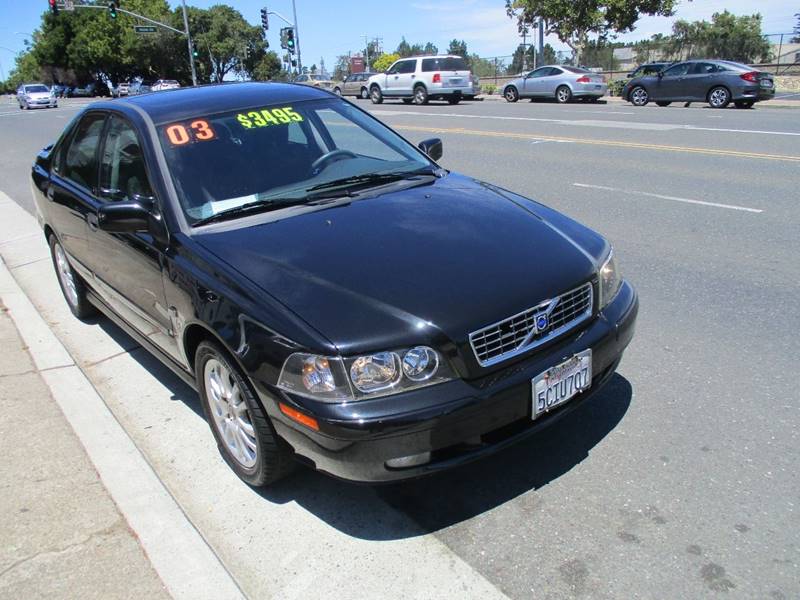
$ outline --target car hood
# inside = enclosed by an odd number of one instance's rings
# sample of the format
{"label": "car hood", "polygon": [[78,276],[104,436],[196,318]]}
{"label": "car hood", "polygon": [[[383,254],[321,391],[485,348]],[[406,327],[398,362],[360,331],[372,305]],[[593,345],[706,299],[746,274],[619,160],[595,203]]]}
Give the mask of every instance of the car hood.
{"label": "car hood", "polygon": [[323,209],[277,219],[278,212],[264,214],[264,220],[243,227],[199,230],[193,236],[197,242],[274,297],[322,333],[344,355],[421,343],[463,345],[471,331],[536,305],[543,300],[573,288],[593,277],[607,244],[602,237],[551,209],[487,184],[452,174],[428,184],[392,191]]}
{"label": "car hood", "polygon": [[25,94],[25,95],[33,99],[39,100],[40,99],[47,99],[51,97],[51,93],[49,92],[29,92]]}

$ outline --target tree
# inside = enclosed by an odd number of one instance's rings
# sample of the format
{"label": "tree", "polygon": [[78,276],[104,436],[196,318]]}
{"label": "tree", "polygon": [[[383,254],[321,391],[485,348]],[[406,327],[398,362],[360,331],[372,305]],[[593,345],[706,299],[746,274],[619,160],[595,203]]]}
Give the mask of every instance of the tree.
{"label": "tree", "polygon": [[466,59],[469,57],[467,49],[467,45],[465,41],[461,40],[453,39],[450,43],[447,52],[448,54],[460,56]]}
{"label": "tree", "polygon": [[282,69],[282,64],[277,54],[272,51],[268,51],[261,56],[256,64],[252,67],[251,74],[252,79],[258,81],[265,81],[281,79]]}
{"label": "tree", "polygon": [[651,15],[672,16],[677,0],[584,0],[569,2],[562,0],[506,0],[506,10],[509,17],[517,19],[520,33],[526,30],[535,20],[542,19],[545,35],[557,35],[559,40],[573,50],[575,62],[580,63],[582,59],[581,55],[591,33],[603,37],[610,33],[624,33],[632,30],[641,15]]}
{"label": "tree", "polygon": [[614,49],[624,47],[625,43],[610,43],[601,37],[600,39],[589,41],[585,47],[579,64],[591,67],[598,67],[608,71],[613,71],[619,68],[620,62],[614,55]]}
{"label": "tree", "polygon": [[248,75],[247,71],[241,59],[245,46],[263,51],[264,45],[260,27],[250,25],[236,9],[226,5],[215,5],[205,11],[207,18],[199,19],[197,25],[200,31],[195,38],[201,62],[206,62],[210,69],[209,77],[212,82],[222,82],[228,74]]}
{"label": "tree", "polygon": [[362,52],[362,54],[367,62],[367,66],[371,68],[374,66],[374,63],[383,53],[378,41],[374,40],[369,42]]}
{"label": "tree", "polygon": [[345,54],[337,56],[333,75],[333,79],[338,81],[342,80],[349,75],[350,71],[350,56]]}
{"label": "tree", "polygon": [[380,56],[372,64],[373,71],[377,72],[381,72],[385,71],[397,60],[401,58],[399,54],[393,53],[395,54],[383,54]]}
{"label": "tree", "polygon": [[397,54],[402,58],[412,56],[412,49],[404,37],[403,37],[395,52]]}
{"label": "tree", "polygon": [[761,29],[761,18],[759,14],[748,16],[737,16],[727,11],[713,14],[711,23],[704,21],[688,22],[680,19],[673,26],[673,34],[666,40],[665,51],[669,57],[676,59],[698,58],[702,57],[726,59],[746,63],[767,62],[771,57],[771,47],[768,41],[763,37]]}
{"label": "tree", "polygon": [[438,47],[431,42],[427,42],[423,49],[422,53],[426,55],[437,55],[438,53]]}
{"label": "tree", "polygon": [[791,43],[800,43],[800,13],[794,14],[795,18],[796,16],[797,22],[794,28],[794,33],[797,34],[793,39],[792,37]]}

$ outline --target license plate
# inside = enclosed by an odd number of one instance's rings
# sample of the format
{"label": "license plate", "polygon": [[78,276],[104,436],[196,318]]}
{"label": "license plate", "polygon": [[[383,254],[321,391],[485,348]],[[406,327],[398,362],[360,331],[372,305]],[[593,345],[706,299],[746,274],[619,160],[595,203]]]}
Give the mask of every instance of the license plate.
{"label": "license plate", "polygon": [[577,394],[589,388],[592,380],[592,350],[588,349],[575,355],[569,359],[551,368],[532,379],[532,398],[533,406],[532,415],[534,419],[571,399]]}
{"label": "license plate", "polygon": [[463,79],[461,78],[450,78],[449,81],[449,86],[454,87],[462,85]]}

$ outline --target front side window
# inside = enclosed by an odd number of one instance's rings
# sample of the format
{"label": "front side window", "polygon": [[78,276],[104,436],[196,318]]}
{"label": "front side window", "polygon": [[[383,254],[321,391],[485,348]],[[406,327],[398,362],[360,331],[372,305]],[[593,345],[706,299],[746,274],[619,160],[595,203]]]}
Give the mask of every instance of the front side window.
{"label": "front side window", "polygon": [[121,118],[112,115],[106,135],[100,159],[100,185],[99,195],[104,199],[113,201],[124,200],[134,200],[137,196],[150,198],[153,194],[148,179],[143,154],[136,132],[130,124]]}
{"label": "front side window", "polygon": [[423,170],[430,171],[436,167],[414,147],[394,133],[347,102],[336,99],[324,99],[243,109],[222,114],[202,115],[176,123],[163,124],[158,128],[160,140],[187,220],[192,223],[209,218],[220,212],[253,203],[271,203],[278,207],[281,203],[309,201],[323,189],[326,194],[342,185],[341,181],[376,175],[390,177],[408,175]]}
{"label": "front side window", "polygon": [[544,67],[535,70],[529,73],[528,78],[537,78],[541,77],[548,76],[550,72],[550,67]]}
{"label": "front side window", "polygon": [[101,113],[90,113],[82,118],[64,154],[64,162],[62,173],[64,177],[85,188],[93,191],[97,186],[97,151],[106,116]]}
{"label": "front side window", "polygon": [[399,74],[407,74],[414,73],[416,68],[416,60],[407,60],[405,61],[401,61],[396,64],[396,72]]}

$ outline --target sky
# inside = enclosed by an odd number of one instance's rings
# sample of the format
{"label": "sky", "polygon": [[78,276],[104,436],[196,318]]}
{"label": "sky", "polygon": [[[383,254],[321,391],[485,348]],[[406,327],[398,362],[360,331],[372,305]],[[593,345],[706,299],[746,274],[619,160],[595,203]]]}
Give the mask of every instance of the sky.
{"label": "sky", "polygon": [[[515,23],[506,16],[504,0],[335,0],[296,0],[300,46],[304,66],[318,65],[322,57],[329,70],[333,68],[336,56],[358,51],[364,47],[364,36],[383,38],[384,51],[392,51],[404,36],[409,43],[433,42],[444,52],[452,38],[465,39],[469,51],[485,57],[508,56],[520,42]],[[669,33],[676,18],[691,20],[710,19],[712,14],[726,9],[738,15],[759,12],[763,15],[763,33],[790,33],[796,21],[793,14],[800,11],[800,2],[780,0],[681,0],[675,17],[646,17],[641,19],[633,33],[618,37],[622,42],[646,38],[656,33]],[[47,9],[47,0],[0,0],[0,77],[4,78],[13,64],[15,53],[25,49],[24,40],[39,24],[41,13]],[[265,5],[292,21],[292,0],[228,0],[251,23],[260,24],[260,9]],[[284,23],[272,16],[268,38],[273,49],[279,50],[278,31]],[[213,0],[189,0],[189,4],[207,7],[221,2]],[[558,50],[566,48],[556,39],[547,39]],[[171,0],[173,7],[179,3]]]}

